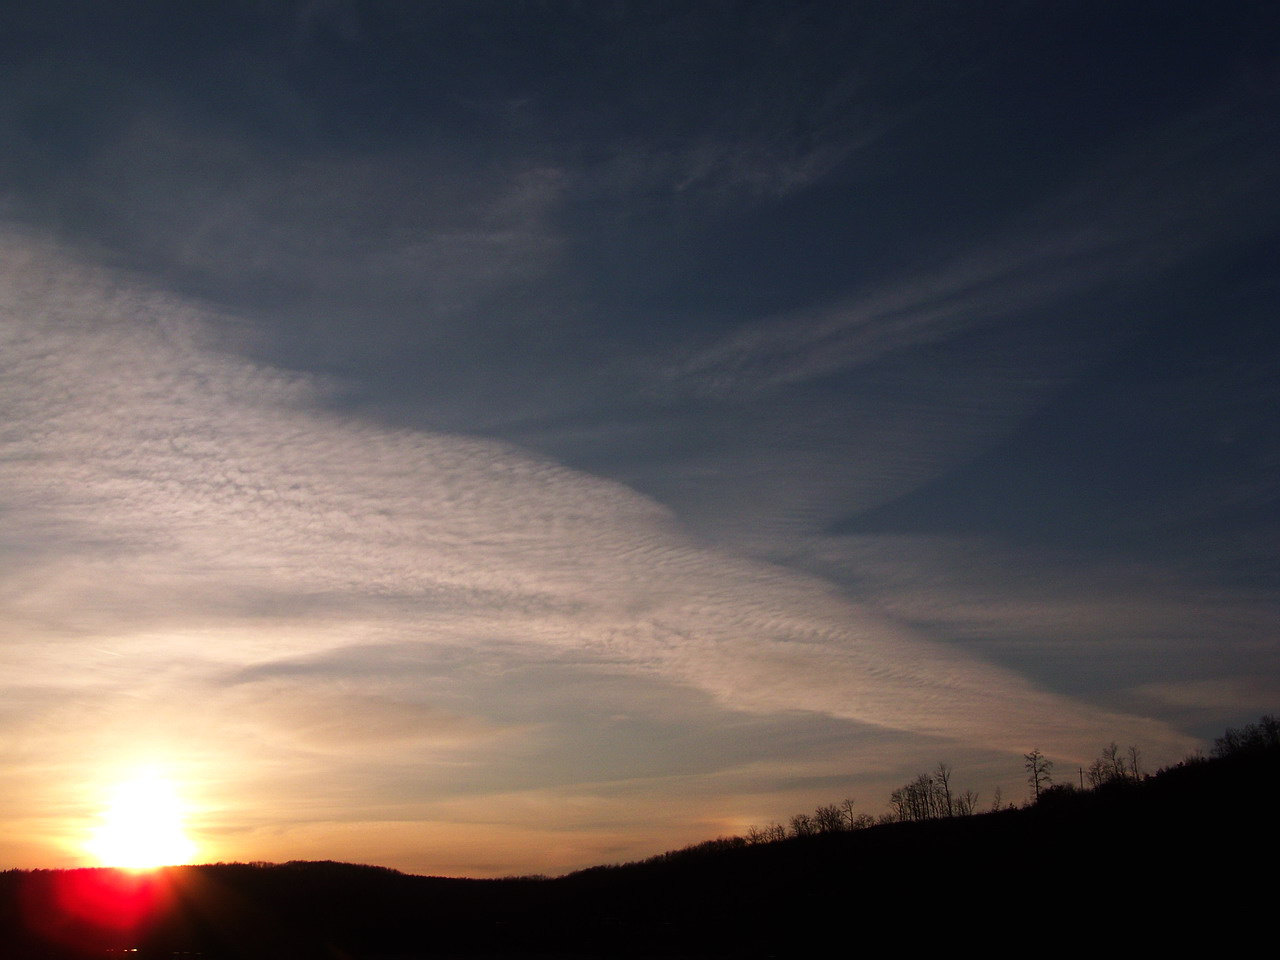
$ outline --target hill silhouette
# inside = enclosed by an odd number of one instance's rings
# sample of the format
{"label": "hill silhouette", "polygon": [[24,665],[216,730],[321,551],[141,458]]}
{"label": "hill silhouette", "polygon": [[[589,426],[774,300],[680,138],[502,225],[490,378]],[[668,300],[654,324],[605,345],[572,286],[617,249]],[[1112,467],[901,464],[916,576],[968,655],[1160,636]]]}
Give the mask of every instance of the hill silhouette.
{"label": "hill silhouette", "polygon": [[20,960],[166,957],[383,960],[464,957],[774,957],[847,955],[869,950],[932,954],[972,948],[994,955],[1207,949],[1219,952],[1256,949],[1255,937],[1271,928],[1280,747],[1264,738],[1211,759],[1187,762],[1152,777],[1108,780],[1092,790],[1047,789],[1032,806],[978,815],[893,823],[753,844],[738,839],[714,841],[631,864],[591,868],[561,877],[476,880],[413,876],[383,868],[330,862],[202,865],[132,875],[110,870],[10,871],[0,874],[0,955]]}

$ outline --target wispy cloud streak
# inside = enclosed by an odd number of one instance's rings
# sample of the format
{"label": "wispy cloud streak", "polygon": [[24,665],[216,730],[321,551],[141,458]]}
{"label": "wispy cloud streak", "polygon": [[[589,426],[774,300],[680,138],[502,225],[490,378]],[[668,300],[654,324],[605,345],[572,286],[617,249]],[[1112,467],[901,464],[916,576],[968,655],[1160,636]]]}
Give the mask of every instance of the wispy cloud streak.
{"label": "wispy cloud streak", "polygon": [[386,644],[412,642],[467,649],[498,642],[559,656],[568,651],[616,671],[664,678],[704,690],[727,708],[756,712],[807,711],[1013,750],[1032,740],[1063,753],[1078,753],[1105,728],[1130,730],[1174,748],[1183,741],[1152,723],[1104,714],[1032,687],[1016,675],[957,655],[857,609],[819,580],[702,547],[683,534],[666,509],[620,485],[572,471],[500,443],[414,431],[394,431],[322,411],[320,384],[251,364],[222,352],[193,308],[71,261],[60,253],[10,235],[3,288],[7,367],[1,401],[10,412],[4,480],[7,621],[11,683],[61,673],[73,659],[81,664],[67,692],[85,683],[118,693],[155,676],[158,663],[173,662],[174,696],[194,677],[366,644],[376,665]]}
{"label": "wispy cloud streak", "polygon": [[[850,298],[756,321],[666,371],[672,388],[707,397],[743,399],[867,365],[894,353],[938,344],[989,326],[1040,322],[1045,313],[1077,308],[1073,301],[1103,287],[1122,297],[1162,278],[1173,266],[1225,239],[1237,241],[1267,230],[1274,205],[1261,186],[1274,176],[1273,132],[1241,129],[1237,119],[1207,108],[1156,130],[1146,130],[1053,199],[1015,216],[996,236],[981,238],[973,249],[937,252],[935,262],[859,291]],[[1224,141],[1236,144],[1231,174],[1205,184],[1203,173],[1209,156],[1220,153]],[[1182,150],[1168,152],[1168,143],[1183,144]]]}

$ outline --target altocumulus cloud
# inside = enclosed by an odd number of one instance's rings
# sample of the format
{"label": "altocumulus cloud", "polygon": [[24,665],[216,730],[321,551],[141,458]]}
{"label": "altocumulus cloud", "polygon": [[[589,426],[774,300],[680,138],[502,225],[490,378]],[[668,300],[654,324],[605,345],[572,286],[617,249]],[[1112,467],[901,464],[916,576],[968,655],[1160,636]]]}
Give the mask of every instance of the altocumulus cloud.
{"label": "altocumulus cloud", "polygon": [[[1154,722],[1108,714],[1036,688],[1018,675],[916,637],[852,604],[823,580],[708,547],[685,534],[667,509],[621,484],[574,471],[499,442],[380,426],[326,409],[325,384],[239,358],[204,309],[81,261],[29,235],[5,234],[2,262],[4,458],[0,463],[4,694],[24,707],[5,721],[54,780],[111,743],[162,736],[192,752],[252,754],[271,766],[281,818],[318,816],[307,791],[357,775],[404,801],[409,793],[390,771],[429,758],[500,764],[507,745],[539,729],[535,694],[523,712],[502,711],[496,698],[468,697],[477,673],[532,663],[547,676],[609,676],[684,688],[716,709],[760,715],[805,712],[1015,752],[1034,742],[1057,756],[1087,757],[1103,736],[1140,742],[1154,754],[1176,754],[1191,743]],[[597,705],[602,722],[640,688],[623,683]],[[349,803],[344,818],[358,822],[365,799]],[[620,777],[625,757],[600,777]]]}

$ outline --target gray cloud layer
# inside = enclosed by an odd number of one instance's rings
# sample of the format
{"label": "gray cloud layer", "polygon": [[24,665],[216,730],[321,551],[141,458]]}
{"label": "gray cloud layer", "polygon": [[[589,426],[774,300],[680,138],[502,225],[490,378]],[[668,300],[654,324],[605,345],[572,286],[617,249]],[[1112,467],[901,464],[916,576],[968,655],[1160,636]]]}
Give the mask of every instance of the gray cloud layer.
{"label": "gray cloud layer", "polygon": [[[365,648],[364,666],[347,674],[337,665],[311,694],[301,672],[300,689],[267,698],[276,713],[297,714],[306,740],[321,722],[328,745],[405,736],[402,726],[419,724],[422,735],[473,735],[487,724],[474,705],[379,700],[401,671],[392,652],[401,644],[472,650],[514,644],[536,659],[572,654],[609,671],[658,677],[704,690],[726,709],[763,713],[799,710],[1015,750],[1032,741],[1065,755],[1079,755],[1105,731],[1176,749],[1186,742],[1150,723],[1105,714],[1039,690],[1010,673],[925,641],[853,605],[817,579],[697,545],[662,507],[616,483],[581,474],[500,443],[418,431],[395,431],[323,411],[317,383],[245,362],[221,351],[200,311],[11,232],[4,260],[6,458],[4,462],[6,647],[11,685],[55,682],[64,697],[153,689],[153,697],[176,702],[232,671]],[[347,733],[329,710],[305,708],[346,698]]]}

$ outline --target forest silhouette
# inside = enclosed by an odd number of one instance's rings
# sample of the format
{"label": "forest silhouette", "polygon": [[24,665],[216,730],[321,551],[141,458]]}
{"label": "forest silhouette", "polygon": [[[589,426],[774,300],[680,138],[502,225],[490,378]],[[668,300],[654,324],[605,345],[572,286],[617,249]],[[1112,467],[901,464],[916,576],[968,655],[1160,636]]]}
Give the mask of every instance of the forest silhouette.
{"label": "forest silhouette", "polygon": [[736,837],[718,838],[634,863],[594,867],[556,878],[532,877],[477,880],[406,875],[387,868],[331,862],[223,863],[132,873],[107,869],[6,871],[0,874],[0,956],[23,960],[138,958],[413,960],[458,957],[773,957],[849,955],[867,950],[930,954],[972,948],[994,955],[1210,949],[1217,953],[1257,949],[1256,938],[1273,927],[1277,789],[1280,785],[1280,721],[1270,715],[1219,737],[1209,758],[1198,755],[1151,774],[1142,771],[1140,751],[1109,745],[1088,772],[1089,786],[1052,782],[1052,767],[1036,749],[1026,755],[1029,801],[977,812],[975,795],[958,789],[946,763],[895,791],[885,816],[858,814],[848,799]]}

